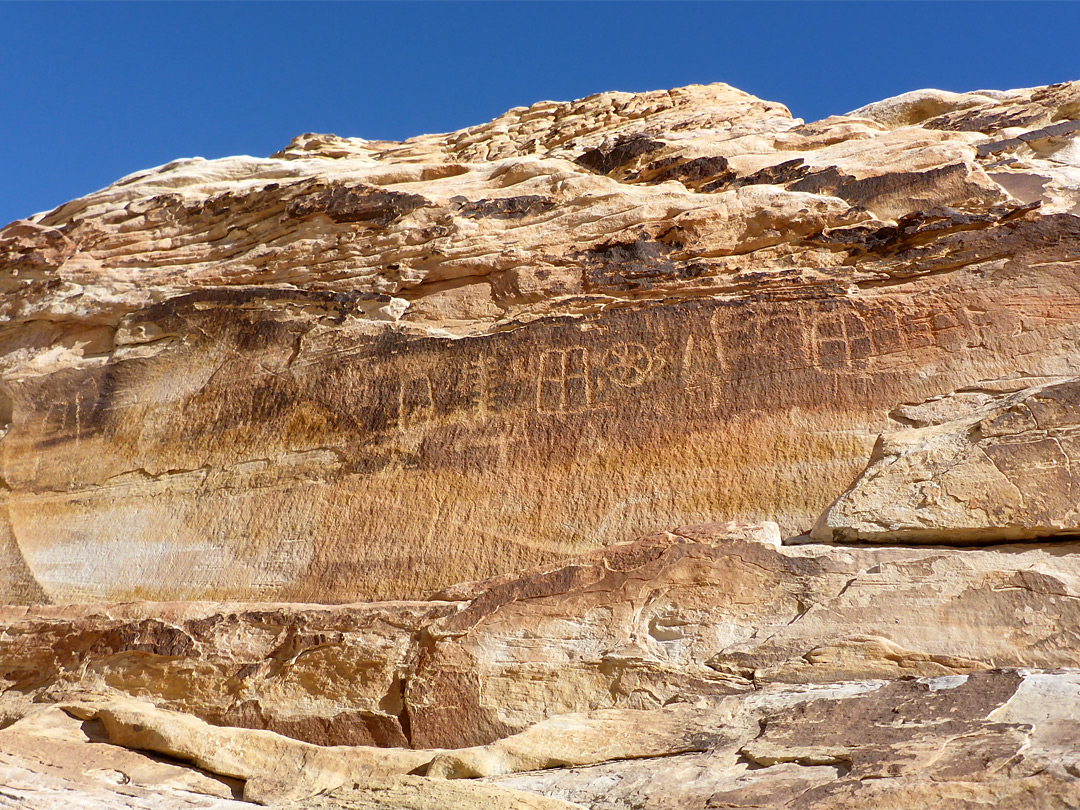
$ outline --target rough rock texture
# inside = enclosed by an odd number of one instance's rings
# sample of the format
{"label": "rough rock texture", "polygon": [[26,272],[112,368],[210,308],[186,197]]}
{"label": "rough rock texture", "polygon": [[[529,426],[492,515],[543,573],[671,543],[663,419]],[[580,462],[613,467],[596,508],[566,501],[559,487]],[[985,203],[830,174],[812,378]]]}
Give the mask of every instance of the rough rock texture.
{"label": "rough rock texture", "polygon": [[470,130],[391,143],[304,134],[271,159],[180,160],[0,230],[0,808],[168,810],[265,806],[337,810],[705,810],[709,808],[1080,808],[1080,223],[1080,82],[1014,91],[916,91],[813,124],[724,85],[532,105]]}
{"label": "rough rock texture", "polygon": [[[235,795],[270,805],[325,794],[319,807],[364,807],[426,807],[489,801],[417,780],[488,778],[498,786],[594,808],[743,807],[898,807],[927,804],[1080,807],[1080,557],[1075,546],[967,549],[777,545],[777,527],[730,524],[687,528],[596,551],[554,567],[450,589],[429,602],[333,606],[142,604],[5,609],[0,615],[1,715],[15,721],[5,732],[33,733],[43,703],[100,726],[99,736],[116,745],[163,754],[242,783]],[[58,776],[24,763],[24,785]],[[533,807],[512,792],[494,806]],[[665,776],[672,767],[681,775],[673,786]]]}
{"label": "rough rock texture", "polygon": [[1077,261],[1080,251],[1080,83],[1001,93],[915,93],[807,125],[783,108],[722,85],[541,103],[468,130],[392,143],[305,134],[272,158],[182,159],[0,230],[0,546],[0,580],[8,602],[226,598],[299,601],[417,598],[452,583],[525,569],[660,528],[717,520],[775,520],[786,537],[804,532],[864,466],[879,433],[895,430],[894,409],[1007,379],[1043,380],[1080,373]]}
{"label": "rough rock texture", "polygon": [[819,539],[894,541],[967,542],[984,538],[992,542],[1080,533],[1080,472],[1073,465],[1080,465],[1080,380],[1071,379],[1024,389],[1016,393],[964,392],[924,406],[904,409],[903,415],[915,428],[881,437],[866,472],[821,517],[812,534]]}
{"label": "rough rock texture", "polygon": [[564,770],[551,770],[497,779],[495,783],[571,799],[592,808],[790,808],[830,810],[837,808],[1044,808],[1080,807],[1080,781],[1077,777],[1077,675],[999,672],[916,680],[860,682],[832,695],[805,695],[803,700],[765,698],[754,717],[757,726],[744,738],[706,753]]}
{"label": "rough rock texture", "polygon": [[111,744],[100,723],[81,720],[55,707],[49,707],[32,714],[0,730],[0,807],[39,810],[68,810],[73,807],[88,810],[111,810],[118,808],[137,810],[171,810],[203,808],[218,810],[250,810],[251,805],[239,800],[242,784]]}
{"label": "rough rock texture", "polygon": [[553,716],[611,708],[654,709],[679,701],[748,693],[772,684],[828,683],[861,678],[937,677],[1005,667],[1080,668],[1080,566],[1073,543],[1047,549],[969,550],[960,555],[940,549],[884,548],[839,550],[817,545],[780,547],[761,540],[771,533],[758,527],[707,526],[654,535],[549,568],[491,582],[460,586],[429,603],[395,603],[332,607],[156,604],[5,609],[0,642],[1,677],[14,711],[31,699],[137,698],[217,724],[272,730],[310,743],[455,748],[491,743]]}
{"label": "rough rock texture", "polygon": [[32,609],[12,608],[0,610],[0,686],[22,695],[75,687],[109,695],[147,698],[164,708],[190,713],[212,723],[268,729],[316,744],[409,746],[409,730],[403,690],[420,648],[423,626],[457,608],[445,603],[409,603],[339,606],[133,603],[129,604]]}

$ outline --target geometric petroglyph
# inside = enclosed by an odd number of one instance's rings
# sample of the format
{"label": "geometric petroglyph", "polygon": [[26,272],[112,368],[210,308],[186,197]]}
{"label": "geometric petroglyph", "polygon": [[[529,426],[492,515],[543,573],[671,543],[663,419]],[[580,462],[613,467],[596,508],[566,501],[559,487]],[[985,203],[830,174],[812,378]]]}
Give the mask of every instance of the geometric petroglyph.
{"label": "geometric petroglyph", "polygon": [[542,352],[539,359],[539,371],[537,379],[537,413],[559,414],[586,409],[592,404],[592,388],[588,363],[588,349],[584,347],[565,349],[551,349]]}

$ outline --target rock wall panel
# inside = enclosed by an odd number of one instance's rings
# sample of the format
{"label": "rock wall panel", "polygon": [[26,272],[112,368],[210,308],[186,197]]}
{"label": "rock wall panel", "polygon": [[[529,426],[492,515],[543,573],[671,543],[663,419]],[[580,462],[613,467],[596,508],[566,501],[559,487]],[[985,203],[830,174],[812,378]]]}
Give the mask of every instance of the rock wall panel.
{"label": "rock wall panel", "polygon": [[[1076,206],[1076,84],[994,94],[917,93],[807,125],[776,105],[722,85],[536,105],[469,130],[393,143],[308,135],[271,158],[189,159],[144,172],[0,231],[0,560],[5,600],[242,599],[336,602],[420,597],[454,583],[522,570],[671,526],[722,520],[775,520],[786,538],[803,534],[864,469],[878,436],[910,426],[904,413],[1013,384],[1035,385],[1080,374],[1080,223]],[[1041,193],[1022,193],[1038,174]]]}

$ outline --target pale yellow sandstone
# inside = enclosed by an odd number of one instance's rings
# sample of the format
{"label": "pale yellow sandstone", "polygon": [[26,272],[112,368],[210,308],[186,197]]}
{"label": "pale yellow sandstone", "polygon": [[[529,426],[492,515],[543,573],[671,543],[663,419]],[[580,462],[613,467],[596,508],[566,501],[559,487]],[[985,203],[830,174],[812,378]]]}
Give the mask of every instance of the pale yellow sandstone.
{"label": "pale yellow sandstone", "polygon": [[[812,534],[817,539],[892,541],[941,543],[1014,540],[1061,535],[1069,539],[1080,530],[1080,482],[1077,471],[1080,453],[1080,381],[1073,378],[1026,387],[1017,392],[981,397],[961,418],[939,422],[934,411],[927,412],[932,423],[882,436],[864,473],[820,518]],[[920,412],[910,408],[907,419],[918,419]]]}

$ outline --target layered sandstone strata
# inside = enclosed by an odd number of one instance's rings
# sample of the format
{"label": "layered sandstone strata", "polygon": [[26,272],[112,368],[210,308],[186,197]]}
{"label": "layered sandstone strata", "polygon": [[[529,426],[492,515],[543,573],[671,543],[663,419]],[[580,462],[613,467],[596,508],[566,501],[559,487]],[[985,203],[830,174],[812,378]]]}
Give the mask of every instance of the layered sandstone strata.
{"label": "layered sandstone strata", "polygon": [[1080,83],[1004,92],[917,91],[813,124],[724,85],[532,105],[470,130],[391,143],[304,134],[270,159],[180,160],[0,230],[0,808],[170,810],[264,805],[342,810],[677,810],[716,808],[1080,808],[1080,480]]}
{"label": "layered sandstone strata", "polygon": [[[658,534],[524,574],[460,586],[427,602],[332,606],[155,603],[5,609],[1,617],[0,767],[18,807],[60,807],[50,797],[60,790],[100,801],[100,807],[176,807],[184,790],[228,809],[236,799],[308,807],[704,808],[709,807],[1074,807],[1080,803],[1080,648],[1076,636],[1080,581],[1075,548],[949,551],[943,549],[778,547],[774,527],[728,524]],[[197,772],[140,758],[138,750],[199,766]],[[165,790],[152,805],[146,791],[156,784]]]}
{"label": "layered sandstone strata", "polygon": [[554,716],[604,709],[657,709],[673,703],[740,695],[783,684],[830,683],[869,678],[958,676],[997,668],[1080,669],[1080,564],[1072,542],[1051,549],[1008,547],[954,553],[938,548],[833,548],[819,545],[779,546],[770,542],[775,526],[700,526],[652,535],[520,575],[458,586],[427,601],[328,606],[209,603],[150,603],[3,609],[0,647],[9,711],[18,715],[30,700],[137,698],[217,724],[271,730],[309,743],[428,748],[457,748],[492,743]]}
{"label": "layered sandstone strata", "polygon": [[8,426],[0,445],[0,568],[8,601],[211,598],[318,601],[419,597],[459,581],[512,572],[662,528],[718,520],[775,520],[786,537],[804,533],[865,466],[878,434],[898,429],[897,408],[1023,377],[1030,384],[1078,373],[1078,84],[1003,93],[917,93],[807,125],[782,108],[720,84],[638,95],[608,93],[571,103],[540,103],[470,130],[391,143],[305,134],[272,158],[187,159],[125,178],[110,187],[0,231],[0,417]]}

